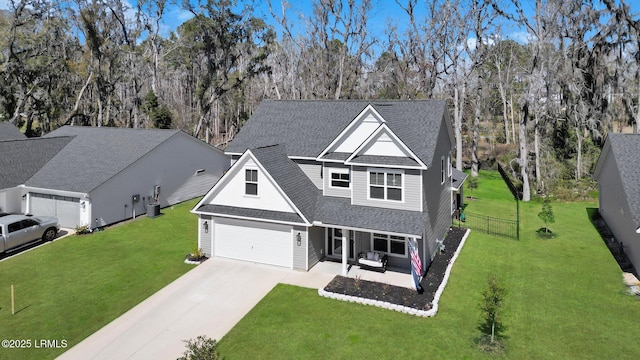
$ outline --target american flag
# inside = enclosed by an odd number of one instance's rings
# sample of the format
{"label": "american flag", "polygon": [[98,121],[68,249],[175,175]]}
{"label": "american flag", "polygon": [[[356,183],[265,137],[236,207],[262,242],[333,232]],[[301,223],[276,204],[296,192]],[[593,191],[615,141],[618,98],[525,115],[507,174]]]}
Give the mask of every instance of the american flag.
{"label": "american flag", "polygon": [[418,250],[417,245],[413,245],[415,240],[409,239],[408,243],[411,256],[412,270],[412,276],[416,289],[421,294],[423,290],[420,282],[420,277],[422,273],[422,265]]}
{"label": "american flag", "polygon": [[413,245],[412,241],[410,240],[409,242],[410,248],[412,267],[413,265],[413,270],[418,277],[422,274],[422,265],[421,260],[419,256],[418,249],[417,247]]}

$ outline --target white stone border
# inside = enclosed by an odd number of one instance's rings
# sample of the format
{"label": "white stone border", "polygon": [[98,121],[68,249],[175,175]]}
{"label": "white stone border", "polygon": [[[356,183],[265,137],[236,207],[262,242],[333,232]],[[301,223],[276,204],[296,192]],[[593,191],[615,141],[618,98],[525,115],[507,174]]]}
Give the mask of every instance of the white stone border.
{"label": "white stone border", "polygon": [[318,293],[320,296],[338,300],[352,302],[379,307],[405,313],[416,316],[427,317],[431,317],[435,316],[438,310],[438,303],[450,276],[451,270],[470,232],[468,228],[456,250],[456,251],[450,260],[444,275],[442,282],[437,290],[430,310],[421,310],[410,307],[400,305],[382,301],[348,295],[325,291],[324,288],[319,288]]}

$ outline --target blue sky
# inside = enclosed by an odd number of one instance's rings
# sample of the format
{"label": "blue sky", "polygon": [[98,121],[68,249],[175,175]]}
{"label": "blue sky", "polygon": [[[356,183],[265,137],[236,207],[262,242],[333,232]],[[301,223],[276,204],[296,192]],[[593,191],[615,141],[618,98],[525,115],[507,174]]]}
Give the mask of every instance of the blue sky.
{"label": "blue sky", "polygon": [[[382,43],[386,40],[385,31],[390,21],[394,21],[401,31],[407,23],[406,16],[394,0],[371,0],[373,7],[369,21],[369,32]],[[312,0],[288,0],[290,8],[287,15],[294,24],[294,31],[300,33],[304,31],[306,18],[312,15]],[[169,32],[174,30],[182,23],[191,18],[192,14],[174,5],[170,5],[166,11],[162,32],[163,36],[167,36]],[[255,16],[263,17],[279,31],[279,25],[271,18],[266,0],[239,0],[240,6],[251,5]],[[501,36],[522,42],[526,42],[528,38],[526,30],[513,25],[504,25]],[[522,0],[524,9],[529,13],[533,13],[535,0]],[[634,0],[626,0],[636,15],[640,9],[640,1]],[[9,9],[11,0],[0,0],[0,9]],[[281,0],[271,0],[275,11],[279,13]],[[122,0],[129,3],[132,9],[130,13],[133,18],[133,6],[137,0]],[[420,3],[416,8],[417,14],[423,13],[424,4]],[[510,0],[502,0],[505,6],[513,7]],[[181,0],[171,1],[181,3]]]}

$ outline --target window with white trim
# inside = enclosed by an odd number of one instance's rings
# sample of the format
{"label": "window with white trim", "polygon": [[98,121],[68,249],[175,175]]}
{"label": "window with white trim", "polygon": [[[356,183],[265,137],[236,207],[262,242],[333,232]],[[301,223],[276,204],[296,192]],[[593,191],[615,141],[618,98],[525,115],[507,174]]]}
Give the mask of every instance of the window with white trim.
{"label": "window with white trim", "polygon": [[245,172],[245,193],[246,195],[250,195],[257,196],[258,194],[258,173],[256,169],[246,169]]}
{"label": "window with white trim", "polygon": [[451,151],[449,151],[447,159],[447,165],[448,173],[448,177],[451,177],[452,175],[452,168],[451,155],[452,155]]}
{"label": "window with white trim", "polygon": [[350,175],[348,169],[342,169],[340,170],[330,170],[330,186],[338,188],[350,188]]}
{"label": "window with white trim", "polygon": [[406,238],[401,236],[373,233],[372,242],[372,246],[373,250],[383,252],[393,256],[406,257],[407,255],[407,245]]}
{"label": "window with white trim", "polygon": [[398,172],[393,172],[378,170],[371,170],[369,173],[369,199],[375,199],[401,201],[403,200],[403,184],[402,173]]}
{"label": "window with white trim", "polygon": [[445,180],[445,159],[443,155],[441,158],[441,184],[444,184]]}

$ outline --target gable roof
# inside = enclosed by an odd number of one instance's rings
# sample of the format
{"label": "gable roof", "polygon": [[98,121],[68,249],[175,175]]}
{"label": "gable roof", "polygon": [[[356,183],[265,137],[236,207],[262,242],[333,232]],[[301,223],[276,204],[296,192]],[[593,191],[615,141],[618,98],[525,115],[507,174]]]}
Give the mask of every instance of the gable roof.
{"label": "gable roof", "polygon": [[15,140],[26,139],[26,136],[20,132],[21,131],[12,124],[8,122],[0,122],[0,141],[11,140]]}
{"label": "gable roof", "polygon": [[276,182],[307,220],[311,221],[313,217],[318,190],[311,180],[306,176],[299,166],[287,157],[285,146],[281,145],[275,145],[251,150],[255,157]]}
{"label": "gable roof", "polygon": [[[381,165],[389,165],[393,166],[427,168],[400,139],[390,130],[386,124],[382,124],[345,160],[345,164],[360,164],[365,163]],[[396,152],[400,152],[401,155],[396,154],[392,155],[388,153],[389,148],[380,149],[373,155],[367,155],[367,148],[371,148],[376,145],[378,141],[384,136],[392,140]]]}
{"label": "gable roof", "polygon": [[10,188],[23,184],[36,173],[52,158],[66,146],[74,137],[68,137],[43,138],[33,138],[29,139],[6,141],[0,141],[0,189]]}
{"label": "gable roof", "polygon": [[[311,224],[315,208],[316,199],[319,191],[313,183],[295,163],[286,156],[285,145],[274,145],[247,150],[243,155],[209,192],[191,211],[214,213],[234,217],[244,217],[270,220],[280,222]],[[215,198],[214,194],[223,186],[227,178],[235,176],[234,171],[245,163],[245,158],[254,160],[258,167],[262,168],[286,201],[296,213],[242,207],[216,204],[208,204]]]}
{"label": "gable roof", "polygon": [[181,132],[178,130],[141,129],[94,127],[64,126],[44,136],[43,140],[59,137],[72,137],[71,141],[59,151],[34,174],[25,184],[29,186],[53,189],[88,193],[108,180],[173,136]]}
{"label": "gable roof", "polygon": [[[640,226],[640,167],[638,163],[638,152],[640,149],[640,134],[631,134],[609,133],[599,159],[594,173],[594,177],[599,178],[603,163],[608,157],[610,153],[617,165],[632,217],[635,223],[635,227]],[[604,175],[609,177],[609,174]]]}
{"label": "gable roof", "polygon": [[[385,121],[390,130],[427,166],[431,164],[443,120],[448,121],[446,102],[442,100],[279,100],[264,100],[225,151],[232,154],[242,154],[245,150],[275,144],[285,144],[288,157],[316,158],[351,124],[354,119],[370,105]],[[449,128],[449,135],[453,140],[453,134]]]}

